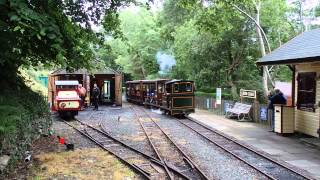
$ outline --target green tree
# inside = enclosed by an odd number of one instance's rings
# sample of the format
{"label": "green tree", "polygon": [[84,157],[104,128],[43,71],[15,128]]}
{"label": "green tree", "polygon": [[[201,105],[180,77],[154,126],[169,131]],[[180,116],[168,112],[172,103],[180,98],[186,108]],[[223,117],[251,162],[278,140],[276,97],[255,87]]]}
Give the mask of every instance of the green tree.
{"label": "green tree", "polygon": [[119,34],[117,21],[118,23],[117,9],[133,1],[130,0],[115,0],[110,2],[106,1],[98,0],[65,1],[57,0],[40,1],[34,0],[0,0],[0,47],[2,50],[0,54],[0,72],[3,83],[8,83],[9,79],[14,85],[18,68],[22,65],[34,65],[43,64],[47,66],[53,66],[73,68],[78,68],[85,67],[90,68],[93,57],[92,44],[96,44],[100,42],[101,36],[91,30],[91,24],[103,24],[110,34]]}
{"label": "green tree", "polygon": [[[187,78],[195,80],[198,88],[204,90],[208,89],[212,92],[215,87],[221,86],[230,87],[233,97],[236,98],[240,88],[257,89],[262,92],[261,74],[260,68],[255,65],[256,60],[260,58],[263,54],[261,49],[265,50],[265,39],[268,40],[271,49],[275,49],[288,40],[295,36],[297,32],[297,23],[290,18],[291,9],[287,5],[286,1],[266,0],[259,5],[259,1],[234,0],[232,1],[202,1],[194,0],[190,1],[184,0],[173,1],[165,1],[164,10],[159,13],[162,31],[167,32],[171,36],[162,36],[173,45],[166,46],[173,47],[173,53],[177,61],[176,65],[171,73],[174,78]],[[291,72],[285,67],[273,67],[273,79],[289,80]],[[183,20],[180,18],[178,12],[184,12],[183,17],[187,17]],[[262,30],[267,35],[263,40]],[[167,27],[176,23],[177,26]]]}
{"label": "green tree", "polygon": [[158,73],[159,69],[156,59],[156,54],[160,49],[161,44],[159,30],[156,24],[155,16],[149,11],[145,8],[141,7],[134,10],[129,9],[125,10],[120,13],[120,17],[121,23],[120,28],[123,34],[123,38],[114,39],[107,41],[110,45],[114,53],[118,55],[115,61],[118,64],[122,67],[124,72],[131,74],[135,78],[144,79],[148,77]]}

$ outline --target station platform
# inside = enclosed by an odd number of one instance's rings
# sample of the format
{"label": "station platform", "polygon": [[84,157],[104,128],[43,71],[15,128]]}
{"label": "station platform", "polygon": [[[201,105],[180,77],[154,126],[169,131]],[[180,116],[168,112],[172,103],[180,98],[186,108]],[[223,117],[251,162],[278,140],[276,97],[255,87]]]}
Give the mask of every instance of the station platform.
{"label": "station platform", "polygon": [[254,147],[259,150],[268,153],[272,157],[276,159],[284,161],[289,164],[295,166],[308,172],[312,174],[315,178],[320,180],[320,146],[316,146],[320,141],[318,138],[309,138],[298,136],[294,136],[284,137],[273,132],[269,132],[269,128],[260,124],[252,122],[239,122],[235,120],[226,118],[205,110],[195,110],[197,111],[189,116],[201,122],[226,134],[244,142]]}

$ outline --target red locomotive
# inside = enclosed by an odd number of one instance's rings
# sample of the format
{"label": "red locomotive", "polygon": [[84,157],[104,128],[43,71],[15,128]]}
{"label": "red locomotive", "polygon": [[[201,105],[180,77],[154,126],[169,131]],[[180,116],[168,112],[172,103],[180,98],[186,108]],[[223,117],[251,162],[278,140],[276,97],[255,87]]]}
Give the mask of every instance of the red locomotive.
{"label": "red locomotive", "polygon": [[78,81],[65,80],[61,80],[59,81],[55,81],[55,86],[56,90],[54,96],[54,104],[52,105],[52,109],[53,111],[57,111],[59,113],[60,117],[73,117],[78,114],[78,111],[81,110],[81,100],[78,89],[79,83]]}

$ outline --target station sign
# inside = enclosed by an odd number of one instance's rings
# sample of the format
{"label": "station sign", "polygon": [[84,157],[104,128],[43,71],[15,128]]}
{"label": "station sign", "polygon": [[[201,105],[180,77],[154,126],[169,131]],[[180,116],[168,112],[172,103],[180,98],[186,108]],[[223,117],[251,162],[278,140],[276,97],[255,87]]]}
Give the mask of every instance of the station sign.
{"label": "station sign", "polygon": [[245,98],[249,98],[256,99],[257,97],[257,95],[256,90],[248,90],[240,89],[240,97]]}

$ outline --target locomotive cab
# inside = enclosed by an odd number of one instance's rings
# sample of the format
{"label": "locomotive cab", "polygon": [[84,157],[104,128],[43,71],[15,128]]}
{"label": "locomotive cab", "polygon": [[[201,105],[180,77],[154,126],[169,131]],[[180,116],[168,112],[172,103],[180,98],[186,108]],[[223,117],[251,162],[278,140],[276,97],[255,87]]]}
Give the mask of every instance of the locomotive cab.
{"label": "locomotive cab", "polygon": [[173,115],[189,114],[193,112],[194,112],[194,85],[193,81],[181,80],[172,80],[165,83],[166,89],[166,102],[167,106],[170,110],[170,114]]}
{"label": "locomotive cab", "polygon": [[73,117],[78,114],[78,112],[81,108],[81,100],[79,95],[78,88],[79,82],[77,81],[73,81],[65,80],[63,81],[55,81],[56,91],[55,99],[54,104],[54,110],[58,112],[61,118],[62,117]]}

